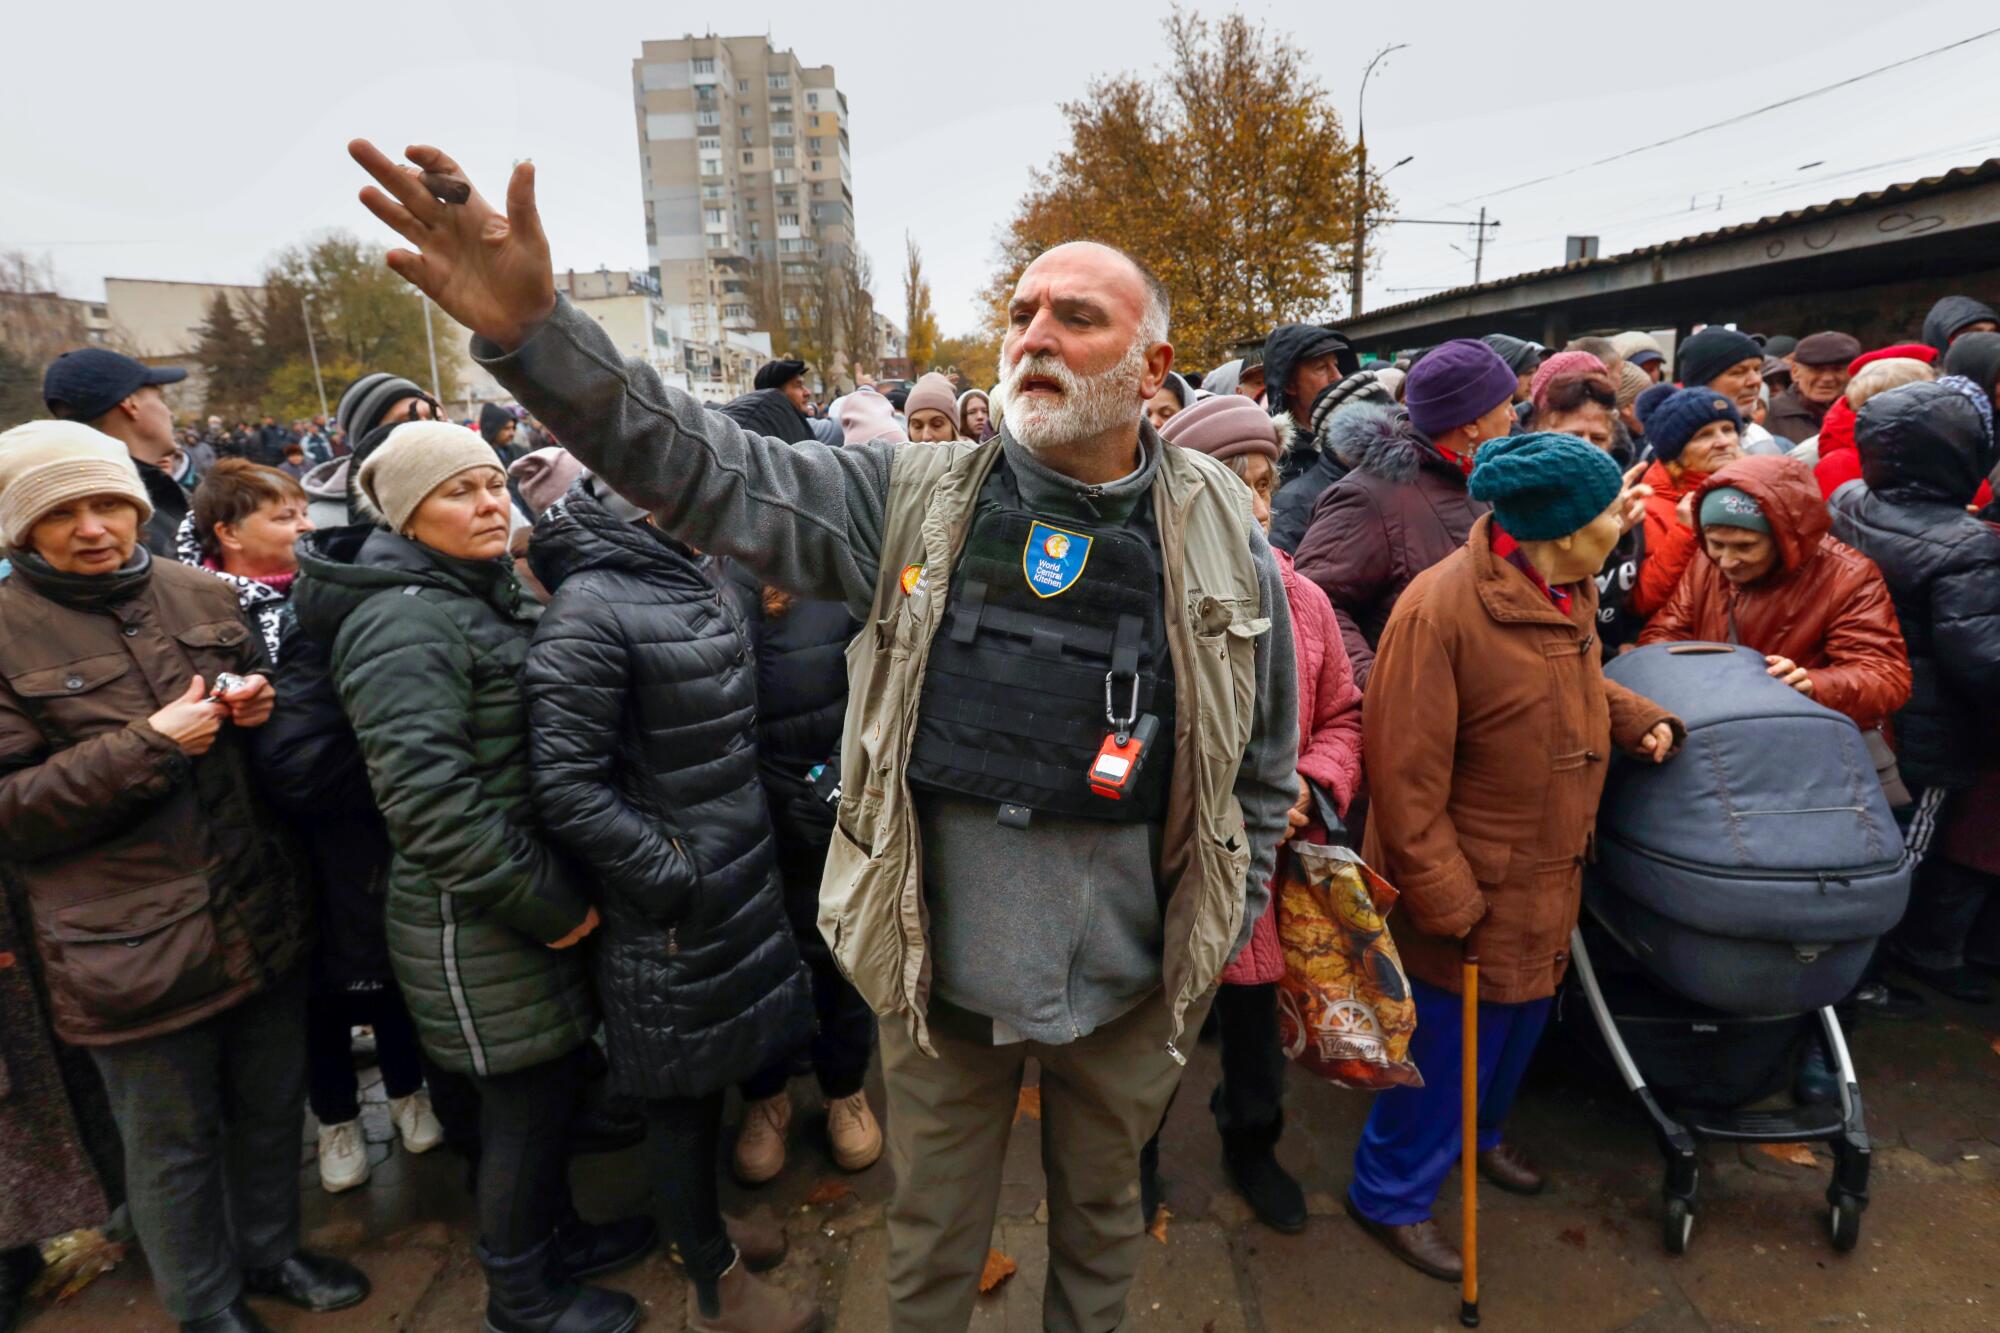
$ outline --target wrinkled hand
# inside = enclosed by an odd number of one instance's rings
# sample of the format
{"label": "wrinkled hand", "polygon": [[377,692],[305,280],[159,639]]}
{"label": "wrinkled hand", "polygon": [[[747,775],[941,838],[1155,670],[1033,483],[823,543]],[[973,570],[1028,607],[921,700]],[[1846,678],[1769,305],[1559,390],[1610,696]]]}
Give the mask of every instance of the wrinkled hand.
{"label": "wrinkled hand", "polygon": [[1621,480],[1621,490],[1617,500],[1617,511],[1619,515],[1621,535],[1628,534],[1643,523],[1645,511],[1645,503],[1654,493],[1651,487],[1640,482],[1639,478],[1645,474],[1649,464],[1641,462],[1628,469]]}
{"label": "wrinkled hand", "polygon": [[1682,495],[1675,508],[1676,519],[1683,527],[1692,530],[1694,526],[1693,515],[1693,508],[1694,496],[1692,491]]}
{"label": "wrinkled hand", "polygon": [[[549,247],[535,205],[533,164],[518,162],[508,183],[504,216],[471,187],[459,165],[436,147],[412,144],[405,152],[413,166],[394,163],[368,140],[358,138],[349,143],[349,153],[382,188],[366,187],[359,193],[362,204],[420,250],[393,249],[387,255],[388,266],[435,301],[450,317],[509,351],[519,346],[554,308],[555,294]],[[426,171],[465,183],[470,195],[463,204],[442,204],[419,177]]]}
{"label": "wrinkled hand", "polygon": [[1809,698],[1814,695],[1814,686],[1808,672],[1783,656],[1767,655],[1766,660],[1768,665],[1767,674],[1783,682]]}
{"label": "wrinkled hand", "polygon": [[1641,740],[1639,744],[1639,750],[1656,764],[1663,763],[1672,753],[1674,746],[1673,729],[1667,721],[1655,724]]}
{"label": "wrinkled hand", "polygon": [[551,943],[548,947],[557,950],[567,949],[575,945],[591,934],[600,925],[600,918],[596,909],[592,907],[587,910],[586,918],[577,928],[562,938]]}
{"label": "wrinkled hand", "polygon": [[227,707],[231,722],[238,727],[259,727],[269,720],[275,706],[275,689],[261,673],[245,677],[243,686],[219,696],[220,702]]}
{"label": "wrinkled hand", "polygon": [[1302,776],[1299,780],[1300,795],[1287,812],[1288,825],[1279,842],[1287,842],[1310,823],[1311,816],[1312,796],[1310,788],[1306,780]]}
{"label": "wrinkled hand", "polygon": [[208,699],[206,683],[200,675],[194,675],[184,694],[146,719],[154,730],[178,746],[185,755],[196,757],[205,754],[213,745],[228,707],[222,703]]}

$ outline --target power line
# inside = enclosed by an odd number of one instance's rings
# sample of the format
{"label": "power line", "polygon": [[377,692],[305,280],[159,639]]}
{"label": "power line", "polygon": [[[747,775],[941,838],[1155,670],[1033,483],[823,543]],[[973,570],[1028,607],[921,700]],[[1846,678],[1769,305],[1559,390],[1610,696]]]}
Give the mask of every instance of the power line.
{"label": "power line", "polygon": [[2000,34],[1999,26],[1969,36],[1945,45],[1838,80],[1760,107],[1650,143],[1622,151],[1600,159],[1495,190],[1485,191],[1445,207],[1464,207],[1471,201],[1485,200],[1560,179],[1743,122],[1774,111],[1820,97],[1896,69],[1905,67]]}

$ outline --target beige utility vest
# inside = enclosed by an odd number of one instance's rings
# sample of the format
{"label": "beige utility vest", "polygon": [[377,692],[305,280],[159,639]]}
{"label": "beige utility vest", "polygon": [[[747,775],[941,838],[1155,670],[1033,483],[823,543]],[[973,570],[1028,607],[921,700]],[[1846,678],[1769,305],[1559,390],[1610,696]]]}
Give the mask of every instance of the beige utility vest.
{"label": "beige utility vest", "polygon": [[[917,1047],[934,1056],[925,1021],[931,982],[920,834],[905,773],[931,644],[943,620],[950,580],[975,515],[977,498],[1002,447],[998,438],[983,444],[905,445],[892,466],[876,592],[869,617],[847,651],[850,691],[843,735],[842,793],[820,893],[819,926],[840,968],[879,1015],[904,1017]],[[1167,887],[1162,968],[1172,1016],[1166,1043],[1176,1059],[1187,1007],[1211,988],[1225,965],[1241,925],[1250,853],[1234,784],[1251,735],[1255,703],[1254,640],[1270,629],[1246,535],[1254,523],[1247,489],[1228,468],[1203,455],[1161,443],[1147,431],[1147,444],[1163,454],[1151,493],[1160,541],[1176,696],[1175,749],[1159,874]]]}

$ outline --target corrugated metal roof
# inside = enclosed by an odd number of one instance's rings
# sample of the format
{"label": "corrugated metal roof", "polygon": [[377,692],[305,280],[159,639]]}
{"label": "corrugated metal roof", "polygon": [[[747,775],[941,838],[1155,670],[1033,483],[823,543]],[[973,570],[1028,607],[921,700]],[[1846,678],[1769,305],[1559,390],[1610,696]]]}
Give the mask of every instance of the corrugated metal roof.
{"label": "corrugated metal roof", "polygon": [[1474,293],[1497,291],[1587,269],[1613,267],[1670,253],[1692,249],[1804,221],[1834,217],[1859,209],[1907,198],[1913,199],[2000,178],[2000,158],[1990,158],[1980,164],[1952,169],[1945,173],[1697,234],[1595,259],[1579,261],[1446,290],[1395,305],[1370,309],[1345,323],[1355,326],[1377,317],[1408,312],[1459,299]]}

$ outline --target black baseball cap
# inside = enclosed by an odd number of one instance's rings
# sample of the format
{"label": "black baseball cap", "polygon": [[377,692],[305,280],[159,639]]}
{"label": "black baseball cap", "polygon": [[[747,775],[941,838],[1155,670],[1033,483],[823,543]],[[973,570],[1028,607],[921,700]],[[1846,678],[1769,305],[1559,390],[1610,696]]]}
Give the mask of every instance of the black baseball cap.
{"label": "black baseball cap", "polygon": [[49,412],[58,418],[86,422],[96,421],[143,386],[176,383],[186,378],[187,370],[171,367],[154,367],[106,348],[88,347],[65,352],[50,363],[43,378],[42,395]]}

